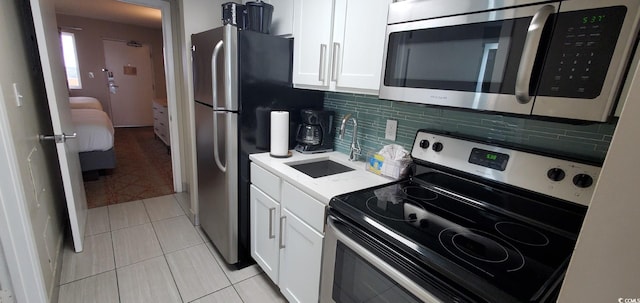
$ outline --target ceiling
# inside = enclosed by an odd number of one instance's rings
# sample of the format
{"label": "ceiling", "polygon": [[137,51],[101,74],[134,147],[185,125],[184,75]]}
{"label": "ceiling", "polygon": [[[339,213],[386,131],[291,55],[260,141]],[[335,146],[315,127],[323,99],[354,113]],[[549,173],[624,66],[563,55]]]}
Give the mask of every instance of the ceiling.
{"label": "ceiling", "polygon": [[161,11],[157,9],[134,5],[114,0],[55,0],[55,5],[56,13],[67,15],[78,16],[94,19],[105,20],[121,23],[129,24],[152,28],[161,29]]}

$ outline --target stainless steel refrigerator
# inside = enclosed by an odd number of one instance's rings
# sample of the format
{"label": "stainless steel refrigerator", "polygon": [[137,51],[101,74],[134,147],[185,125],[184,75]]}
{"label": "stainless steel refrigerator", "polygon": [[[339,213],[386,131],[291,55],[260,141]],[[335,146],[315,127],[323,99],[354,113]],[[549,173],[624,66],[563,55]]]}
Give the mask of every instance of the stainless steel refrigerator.
{"label": "stainless steel refrigerator", "polygon": [[293,134],[299,121],[300,110],[304,108],[322,108],[324,95],[320,92],[294,89],[291,82],[293,40],[245,30],[240,30],[231,24],[218,28],[192,35],[192,55],[195,107],[198,199],[199,205],[198,216],[201,227],[227,262],[241,267],[253,263],[250,256],[249,225],[249,196],[250,174],[248,154],[269,151],[269,114],[271,110],[290,110],[290,149],[295,144]]}

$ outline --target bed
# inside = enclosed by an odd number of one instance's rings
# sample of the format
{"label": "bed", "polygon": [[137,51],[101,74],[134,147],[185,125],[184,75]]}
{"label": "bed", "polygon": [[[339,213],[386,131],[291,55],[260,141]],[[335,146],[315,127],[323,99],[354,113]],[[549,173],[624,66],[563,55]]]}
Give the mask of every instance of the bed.
{"label": "bed", "polygon": [[80,96],[76,97],[69,97],[69,102],[71,109],[94,109],[98,110],[103,111],[103,108],[101,102],[97,99],[93,97],[89,97]]}
{"label": "bed", "polygon": [[111,121],[105,112],[97,109],[71,109],[71,115],[72,121],[75,125],[80,152],[80,162],[83,173],[92,171],[96,173],[101,170],[115,168],[115,153],[113,148],[114,144],[114,129]]}

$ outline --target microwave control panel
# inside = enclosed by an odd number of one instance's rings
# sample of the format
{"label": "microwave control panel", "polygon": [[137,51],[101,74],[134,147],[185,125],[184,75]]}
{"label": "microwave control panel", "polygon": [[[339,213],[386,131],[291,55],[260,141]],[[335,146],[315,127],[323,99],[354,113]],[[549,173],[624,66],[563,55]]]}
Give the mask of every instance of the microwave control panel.
{"label": "microwave control panel", "polygon": [[556,14],[556,21],[539,86],[537,95],[585,99],[592,99],[599,96],[611,61],[627,9],[623,5],[610,7],[567,12]]}

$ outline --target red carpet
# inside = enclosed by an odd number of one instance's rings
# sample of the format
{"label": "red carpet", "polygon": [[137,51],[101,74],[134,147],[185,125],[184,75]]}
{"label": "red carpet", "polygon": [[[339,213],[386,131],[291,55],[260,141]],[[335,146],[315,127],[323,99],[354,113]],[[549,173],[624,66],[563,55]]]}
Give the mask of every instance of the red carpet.
{"label": "red carpet", "polygon": [[166,145],[154,137],[153,127],[141,127],[139,128],[116,128],[114,146],[116,153],[116,168],[112,170],[110,174],[102,176],[98,180],[85,182],[88,206],[90,208],[166,195],[174,193],[172,177],[171,157],[167,150]]}

